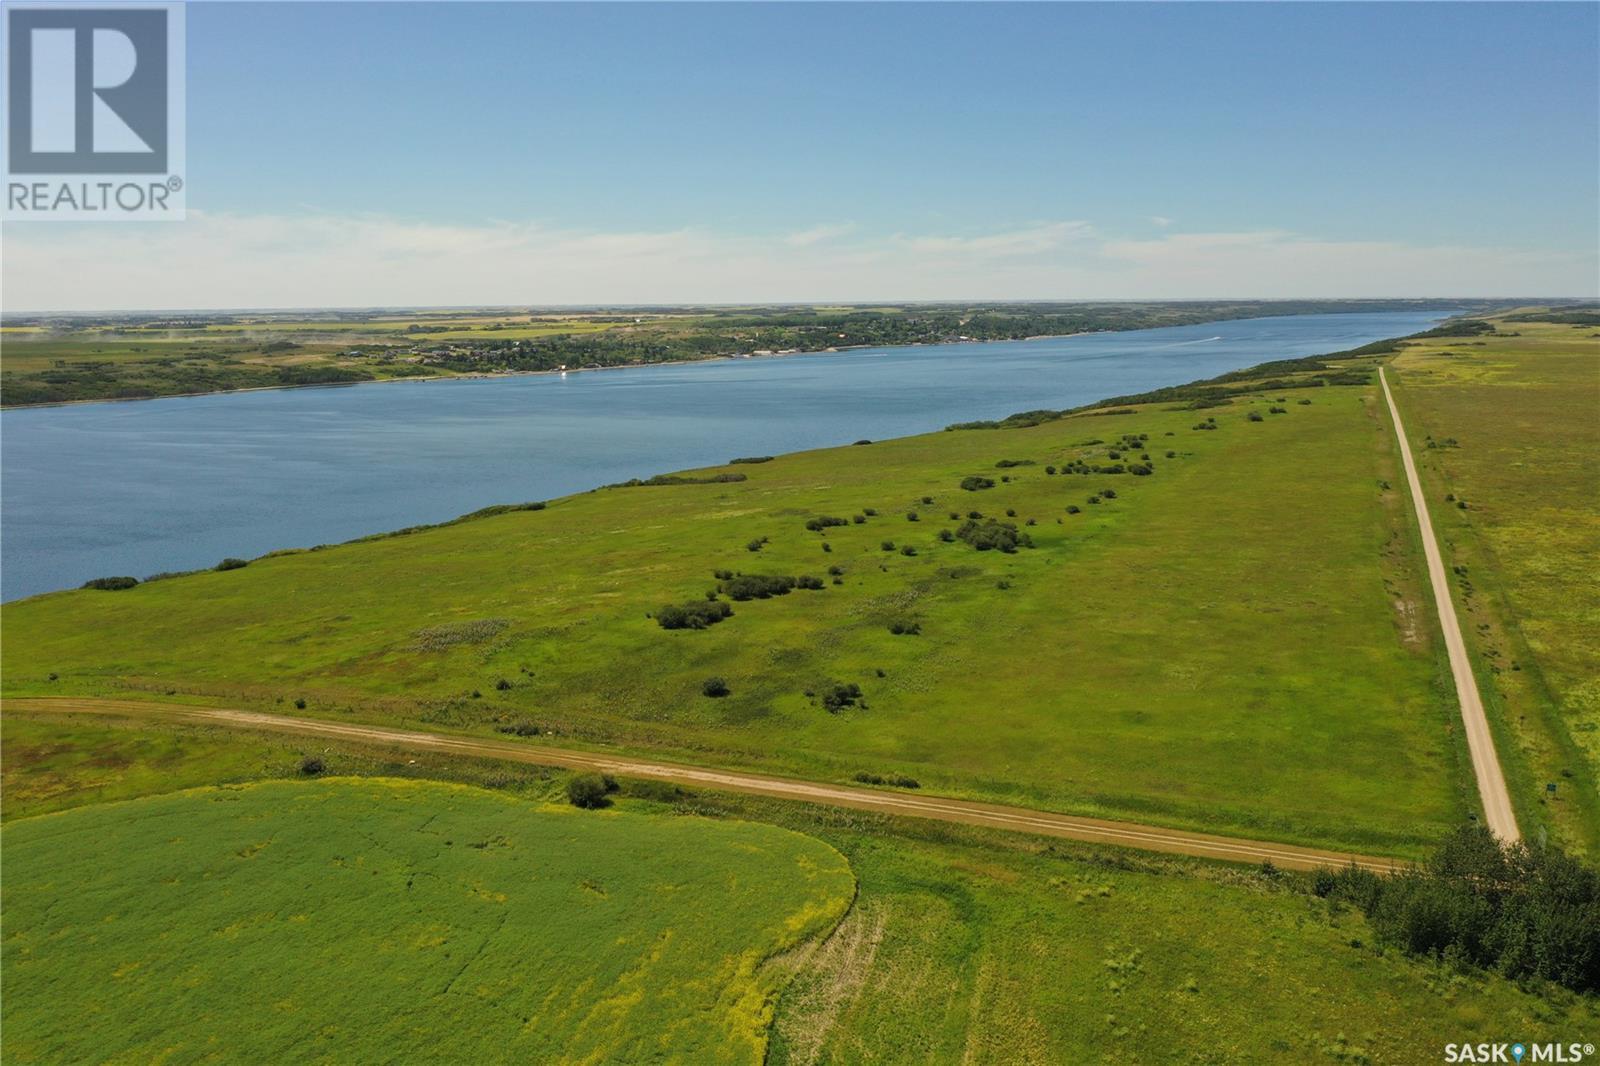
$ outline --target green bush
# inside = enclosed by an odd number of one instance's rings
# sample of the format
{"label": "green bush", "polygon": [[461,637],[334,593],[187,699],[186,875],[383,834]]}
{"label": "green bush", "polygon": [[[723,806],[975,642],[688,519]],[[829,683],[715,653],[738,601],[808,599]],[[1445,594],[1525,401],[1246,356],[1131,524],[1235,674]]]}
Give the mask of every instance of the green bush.
{"label": "green bush", "polygon": [[955,532],[955,536],[979,551],[997,550],[1007,554],[1015,553],[1019,547],[1032,547],[1033,543],[1027,534],[1019,531],[1015,524],[989,519],[984,521],[968,520]]}
{"label": "green bush", "polygon": [[856,704],[861,698],[862,692],[858,684],[853,683],[831,682],[825,685],[819,698],[822,705],[829,713],[837,713]]}
{"label": "green bush", "polygon": [[243,568],[249,565],[247,560],[233,557],[222,559],[213,569],[216,571],[228,571]]}
{"label": "green bush", "polygon": [[701,686],[702,692],[705,696],[713,698],[721,698],[730,694],[730,688],[723,677],[715,676],[706,679]]}
{"label": "green bush", "polygon": [[697,602],[681,605],[666,605],[655,612],[656,621],[664,629],[704,629],[732,615],[732,610],[727,603],[716,601],[712,602]]}
{"label": "green bush", "polygon": [[1480,824],[1461,827],[1424,866],[1385,878],[1353,866],[1338,872],[1321,871],[1312,882],[1316,894],[1350,903],[1364,911],[1381,941],[1413,954],[1466,961],[1499,972],[1512,979],[1540,978],[1589,995],[1600,991],[1600,874],[1553,846],[1531,847],[1525,843],[1503,844]]}
{"label": "green bush", "polygon": [[759,464],[769,462],[773,460],[774,456],[752,456],[750,457],[738,457],[730,460],[730,465],[743,464]]}
{"label": "green bush", "polygon": [[566,791],[569,802],[574,806],[584,809],[599,809],[610,805],[609,792],[613,790],[608,788],[606,778],[601,774],[594,772],[585,772],[574,775],[567,783]]}
{"label": "green bush", "polygon": [[827,528],[849,525],[846,519],[833,516],[819,516],[806,521],[805,528],[810,531],[819,532]]}
{"label": "green bush", "polygon": [[307,756],[301,762],[299,770],[302,775],[309,776],[316,776],[322,774],[326,768],[324,760],[315,756]]}
{"label": "green bush", "polygon": [[1258,411],[1250,411],[1247,417],[1250,422],[1260,422],[1264,421],[1264,416]]}
{"label": "green bush", "polygon": [[967,491],[976,491],[993,488],[996,483],[990,478],[977,475],[973,475],[961,479],[960,488]]}
{"label": "green bush", "polygon": [[91,579],[83,584],[82,588],[110,591],[118,591],[132,588],[139,584],[138,579],[130,576],[116,576]]}

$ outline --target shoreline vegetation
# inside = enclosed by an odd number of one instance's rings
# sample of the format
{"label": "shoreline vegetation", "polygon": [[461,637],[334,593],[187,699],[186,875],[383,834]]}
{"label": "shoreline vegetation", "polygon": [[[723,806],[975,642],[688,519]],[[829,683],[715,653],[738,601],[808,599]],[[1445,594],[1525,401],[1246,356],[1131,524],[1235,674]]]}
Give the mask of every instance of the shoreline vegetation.
{"label": "shoreline vegetation", "polygon": [[101,317],[4,316],[0,339],[0,406],[16,408],[410,380],[477,379],[849,351],[868,348],[1031,340],[1290,315],[1437,309],[1478,311],[1483,301],[1387,300],[1383,301],[1293,300],[1141,303],[1003,303],[963,306],[914,304],[871,307],[649,308],[543,314],[536,311],[414,312],[328,312],[312,319],[280,313],[224,313],[187,316],[129,315]]}
{"label": "shoreline vegetation", "polygon": [[[1020,411],[1002,419],[955,423],[945,427],[945,432],[1028,428],[1074,416],[1111,416],[1136,413],[1136,405],[1164,403],[1169,411],[1206,409],[1229,406],[1234,400],[1263,392],[1371,384],[1375,358],[1403,352],[1408,345],[1446,338],[1470,338],[1495,333],[1495,325],[1482,319],[1456,316],[1436,327],[1405,336],[1384,339],[1344,351],[1269,362],[1196,381],[1135,394],[1106,398],[1073,408]],[[221,569],[235,569],[265,559],[408,536],[512,512],[543,510],[556,500],[491,504],[440,522],[418,524],[313,546],[278,548],[249,560],[228,558],[213,567],[157,573],[143,579],[127,576],[99,577],[86,582],[78,588],[120,591],[137,585]],[[595,487],[576,494],[580,496],[617,489],[672,485],[741,482],[748,476],[737,471],[698,477],[675,472]],[[733,457],[726,466],[770,462],[773,456]],[[69,590],[62,589],[38,594],[46,596]],[[550,371],[524,371],[528,373],[554,373]]]}

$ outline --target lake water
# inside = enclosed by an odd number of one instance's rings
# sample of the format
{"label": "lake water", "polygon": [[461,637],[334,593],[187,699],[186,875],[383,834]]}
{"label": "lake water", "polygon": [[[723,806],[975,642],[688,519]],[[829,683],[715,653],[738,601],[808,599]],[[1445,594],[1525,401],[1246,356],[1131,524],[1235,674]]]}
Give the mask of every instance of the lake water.
{"label": "lake water", "polygon": [[486,380],[412,381],[16,410],[0,413],[0,596],[7,600],[80,584],[91,577],[198,568],[223,558],[336,541],[415,524],[444,520],[486,505],[555,497],[634,477],[723,462],[734,456],[768,454],[937,430],[952,422],[1001,417],[1024,409],[1065,407],[1202,378],[1272,360],[1340,350],[1426,328],[1447,315],[1424,312],[1291,316],[1030,341],[891,348]]}

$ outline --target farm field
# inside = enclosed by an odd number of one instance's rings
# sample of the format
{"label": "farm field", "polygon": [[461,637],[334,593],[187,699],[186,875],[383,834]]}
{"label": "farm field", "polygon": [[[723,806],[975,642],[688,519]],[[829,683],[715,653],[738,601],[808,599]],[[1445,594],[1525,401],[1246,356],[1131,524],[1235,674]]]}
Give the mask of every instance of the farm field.
{"label": "farm field", "polygon": [[[1247,391],[1200,411],[1155,404],[1051,420],[1031,427],[964,430],[737,464],[666,483],[606,489],[507,513],[110,591],[71,591],[6,605],[5,682],[8,695],[134,695],[476,732],[534,727],[560,744],[660,753],[698,764],[758,768],[818,780],[907,775],[932,792],[1378,854],[1416,855],[1476,807],[1452,703],[1411,563],[1412,542],[1388,433],[1371,384]],[[661,607],[706,604],[713,593],[732,615],[704,629],[663,629]],[[747,600],[733,574],[815,576],[818,588]],[[1034,546],[982,551],[975,542],[1009,537],[1005,522]],[[727,695],[707,695],[709,678],[723,680]]]}
{"label": "farm field", "polygon": [[781,974],[765,960],[836,924],[852,899],[854,883],[844,858],[821,842],[767,825],[533,805],[461,786],[413,781],[334,779],[183,792],[11,822],[6,826],[5,1021],[8,1062],[194,1060],[222,1053],[239,1062],[294,1057],[372,1061],[401,1046],[430,1061],[628,1060],[756,1063],[763,1059],[768,1018]]}
{"label": "farm field", "polygon": [[1413,344],[1394,360],[1392,372],[1420,463],[1431,486],[1435,523],[1445,541],[1447,565],[1455,566],[1453,589],[1469,640],[1475,647],[1480,688],[1498,707],[1502,749],[1526,784],[1520,794],[1533,817],[1575,848],[1600,849],[1600,617],[1600,574],[1594,566],[1600,543],[1600,331],[1595,325],[1537,321],[1538,312],[1523,311],[1498,318],[1499,334],[1473,343]]}
{"label": "farm field", "polygon": [[[310,830],[326,831],[325,813],[348,813],[334,795],[432,794],[447,797],[445,819],[465,820],[480,809],[519,844],[525,826],[553,820],[564,833],[585,833],[594,818],[636,826],[641,840],[666,820],[743,834],[772,823],[822,841],[847,857],[859,886],[854,904],[831,938],[807,941],[773,961],[779,983],[767,1061],[782,1063],[1056,1062],[1112,1054],[1134,1061],[1433,1061],[1445,1041],[1494,1040],[1511,1031],[1536,1039],[1593,1031],[1600,1018],[1592,1001],[1546,987],[1525,990],[1501,978],[1411,959],[1377,944],[1361,913],[1311,895],[1302,878],[1189,861],[1111,853],[1089,847],[716,794],[696,794],[625,780],[615,812],[551,814],[544,802],[561,794],[566,775],[431,754],[416,756],[174,725],[20,713],[0,721],[5,746],[6,844],[17,829],[63,824],[74,815],[14,821],[40,811],[210,782],[277,781],[273,784],[169,797],[176,809],[216,794],[233,804],[257,790],[311,816]],[[315,1028],[314,1000],[299,994],[265,1016],[297,1032]],[[462,831],[446,854],[457,874],[506,854],[462,846],[479,838]],[[23,878],[61,869],[49,853],[24,866],[12,852],[8,900]],[[225,851],[224,861],[261,865],[285,859],[292,836],[243,860]],[[497,794],[418,781],[396,784],[394,773],[488,784]],[[332,779],[291,781],[308,754],[326,761]],[[194,970],[221,965],[202,943],[187,958]],[[291,953],[290,974],[315,967],[316,954]],[[418,817],[394,832],[399,841],[415,840]],[[241,830],[251,843],[276,812]],[[144,801],[76,812],[139,811]],[[575,923],[557,898],[545,914]],[[505,829],[500,811],[528,810]],[[337,1050],[342,1030],[315,1046]],[[822,845],[787,835],[798,851]],[[7,935],[20,927],[7,902]],[[265,940],[275,928],[262,924],[252,934]],[[375,855],[370,845],[357,841],[353,853]],[[597,879],[616,894],[613,873]]]}

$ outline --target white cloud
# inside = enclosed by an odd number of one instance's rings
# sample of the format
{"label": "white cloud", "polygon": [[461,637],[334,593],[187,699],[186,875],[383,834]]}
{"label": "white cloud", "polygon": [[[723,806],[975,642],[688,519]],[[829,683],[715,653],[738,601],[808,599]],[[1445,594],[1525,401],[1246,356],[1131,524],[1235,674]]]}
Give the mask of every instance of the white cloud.
{"label": "white cloud", "polygon": [[1158,227],[1165,228],[1173,224],[1174,220],[1165,216],[1153,215],[1148,218],[1152,224]]}
{"label": "white cloud", "polygon": [[1321,240],[1279,230],[1161,236],[1146,240],[1102,237],[1085,221],[1051,221],[985,233],[870,236],[834,223],[771,238],[744,237],[695,228],[655,231],[577,231],[511,222],[459,225],[417,223],[376,216],[242,216],[193,211],[185,224],[7,225],[0,273],[6,310],[63,310],[814,301],[913,299],[1051,299],[1537,295],[1594,295],[1597,255],[1459,246],[1422,247],[1392,242]]}
{"label": "white cloud", "polygon": [[793,246],[804,247],[845,236],[855,231],[856,227],[854,223],[842,223],[840,224],[823,224],[789,234],[784,239],[785,243]]}
{"label": "white cloud", "polygon": [[910,237],[898,234],[896,240],[909,250],[919,253],[938,255],[975,256],[987,258],[1039,254],[1054,251],[1068,242],[1085,239],[1094,232],[1089,223],[1078,221],[1038,223],[1022,229],[965,237],[937,236]]}

